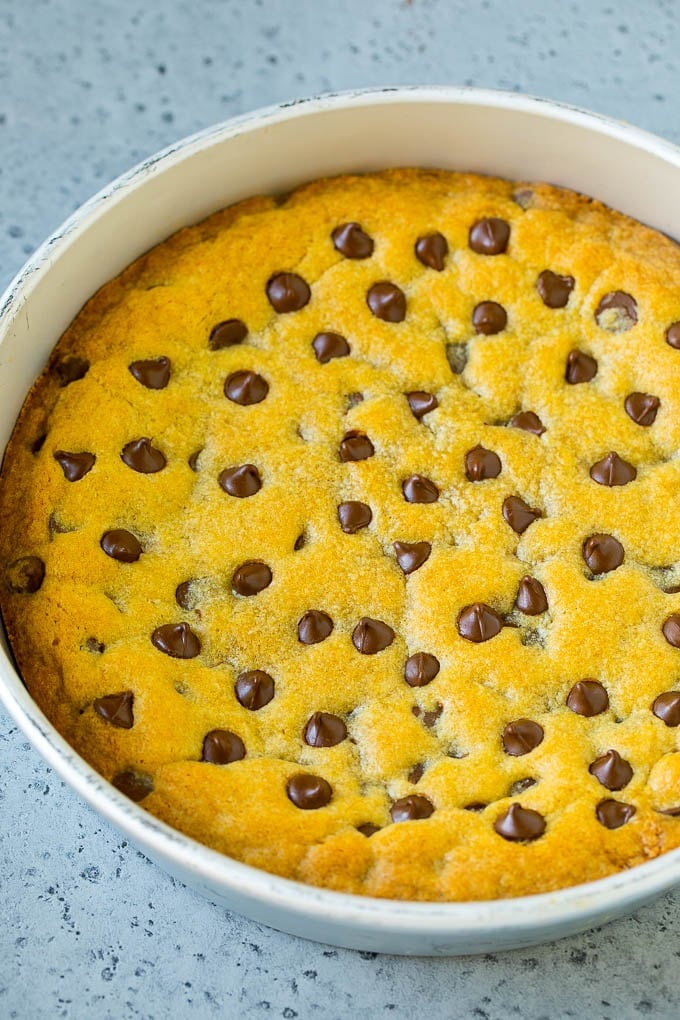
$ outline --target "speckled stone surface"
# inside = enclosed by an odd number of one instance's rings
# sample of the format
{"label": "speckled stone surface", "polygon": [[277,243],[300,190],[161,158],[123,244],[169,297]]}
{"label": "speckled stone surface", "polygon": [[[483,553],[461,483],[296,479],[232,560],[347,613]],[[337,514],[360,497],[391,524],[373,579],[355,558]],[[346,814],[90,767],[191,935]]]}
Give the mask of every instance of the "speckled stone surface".
{"label": "speckled stone surface", "polygon": [[[674,0],[578,0],[564,3],[451,0],[237,0],[143,3],[132,0],[0,0],[0,276],[3,287],[38,243],[93,191],[144,156],[191,131],[258,106],[324,90],[390,83],[459,83],[531,92],[592,107],[680,141],[676,111],[680,10]],[[0,718],[0,1018],[314,1017],[477,1017],[481,1020],[587,1018],[676,1017],[680,926],[680,891],[602,930],[539,948],[480,958],[433,960],[381,957],[310,944],[261,927],[205,902],[161,872],[88,809],[52,774],[5,716]]]}

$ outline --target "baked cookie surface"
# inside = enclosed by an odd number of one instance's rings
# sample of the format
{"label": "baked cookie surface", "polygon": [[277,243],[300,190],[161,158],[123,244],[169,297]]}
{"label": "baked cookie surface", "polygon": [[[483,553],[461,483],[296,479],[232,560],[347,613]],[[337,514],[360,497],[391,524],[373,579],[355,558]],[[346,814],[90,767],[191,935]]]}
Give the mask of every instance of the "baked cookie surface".
{"label": "baked cookie surface", "polygon": [[680,489],[680,249],[667,238],[591,200],[561,189],[448,172],[396,170],[315,182],[280,200],[253,198],[172,236],[99,291],[69,327],[27,400],[4,459],[0,487],[0,605],[19,668],[34,699],[78,752],[144,808],[203,843],[249,864],[309,883],[366,895],[423,900],[489,899],[545,891],[605,876],[680,846],[680,541],[674,513]]}

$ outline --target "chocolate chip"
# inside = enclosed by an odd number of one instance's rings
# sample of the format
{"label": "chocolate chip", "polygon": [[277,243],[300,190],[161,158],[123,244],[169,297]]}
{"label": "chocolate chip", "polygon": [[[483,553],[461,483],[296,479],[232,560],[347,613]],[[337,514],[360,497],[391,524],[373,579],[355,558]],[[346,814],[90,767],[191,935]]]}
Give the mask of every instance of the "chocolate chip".
{"label": "chocolate chip", "polygon": [[127,729],[132,728],[134,722],[133,711],[133,704],[134,696],[132,691],[124,691],[118,693],[110,694],[94,700],[93,709],[103,719],[118,728]]}
{"label": "chocolate chip", "polygon": [[60,465],[67,480],[73,482],[80,480],[91,470],[95,463],[96,459],[95,455],[89,452],[75,453],[69,453],[58,449],[54,454],[54,458]]}
{"label": "chocolate chip", "polygon": [[332,359],[348,356],[350,353],[350,345],[344,336],[334,332],[320,332],[315,337],[312,344],[318,362],[322,364],[326,364]]}
{"label": "chocolate chip", "polygon": [[675,349],[680,349],[680,322],[676,322],[667,328],[665,335],[666,341],[669,345]]}
{"label": "chocolate chip", "polygon": [[531,809],[522,808],[520,804],[512,803],[508,810],[498,817],[494,824],[495,831],[506,840],[514,842],[532,841],[538,838],[544,833],[546,826],[545,820],[541,814]]}
{"label": "chocolate chip", "polygon": [[[438,702],[433,710],[424,710],[418,705],[412,706],[412,714],[417,718],[421,719],[424,726],[430,729],[433,728],[443,711],[443,705]],[[459,756],[464,758],[464,755]]]}
{"label": "chocolate chip", "polygon": [[613,536],[608,534],[598,533],[587,538],[584,542],[582,548],[583,559],[591,571],[595,575],[606,573],[618,568],[623,562],[625,554],[622,544]]}
{"label": "chocolate chip", "polygon": [[357,826],[357,831],[366,837],[369,838],[377,832],[382,828],[372,823],[365,823]]}
{"label": "chocolate chip", "polygon": [[351,409],[364,401],[364,397],[362,393],[358,392],[352,392],[347,395],[346,399],[347,411],[351,410]]}
{"label": "chocolate chip", "polygon": [[38,436],[30,446],[31,452],[35,455],[37,455],[43,447],[47,438],[47,433],[45,432]]}
{"label": "chocolate chip", "polygon": [[506,754],[513,756],[522,756],[530,752],[542,743],[544,736],[544,730],[539,724],[526,718],[522,718],[506,725],[502,733],[502,742]]}
{"label": "chocolate chip", "polygon": [[408,774],[408,782],[413,784],[417,784],[422,777],[425,771],[425,765],[422,763],[417,763],[411,770]]}
{"label": "chocolate chip", "polygon": [[654,809],[656,812],[669,817],[680,817],[680,806],[676,806],[664,809],[658,808]]}
{"label": "chocolate chip", "polygon": [[257,466],[250,464],[228,467],[222,471],[218,477],[219,484],[224,491],[235,498],[247,498],[257,493],[262,488],[262,482]]}
{"label": "chocolate chip", "polygon": [[475,813],[479,813],[485,810],[488,804],[483,802],[476,801],[465,804],[463,810],[470,811]]}
{"label": "chocolate chip", "polygon": [[465,471],[467,479],[472,482],[476,482],[497,477],[501,472],[502,468],[501,461],[496,453],[478,444],[465,454]]}
{"label": "chocolate chip", "polygon": [[438,401],[436,396],[425,391],[410,391],[406,396],[411,411],[415,417],[419,421],[427,414],[438,407]]}
{"label": "chocolate chip", "polygon": [[239,371],[229,375],[225,381],[224,390],[225,396],[234,403],[244,406],[256,404],[264,400],[268,393],[269,386],[266,380],[260,375],[251,371]]}
{"label": "chocolate chip", "polygon": [[468,359],[468,348],[466,343],[450,343],[446,345],[446,357],[453,374],[460,375],[465,369]]}
{"label": "chocolate chip", "polygon": [[484,255],[497,255],[506,251],[510,236],[510,226],[505,220],[495,217],[479,219],[474,223],[469,232],[469,246],[474,252]]}
{"label": "chocolate chip", "polygon": [[517,796],[526,790],[534,786],[538,782],[533,778],[527,777],[513,783],[510,788],[508,796]]}
{"label": "chocolate chip", "polygon": [[415,571],[426,562],[430,555],[431,551],[431,543],[424,541],[423,542],[411,543],[397,542],[393,543],[396,555],[397,562],[405,575],[409,575]]}
{"label": "chocolate chip", "polygon": [[669,616],[664,622],[662,627],[662,631],[666,641],[674,647],[680,648],[680,614],[676,613]]}
{"label": "chocolate chip", "polygon": [[676,727],[680,726],[680,693],[672,691],[668,691],[657,696],[653,703],[652,708],[653,714],[658,718],[664,722],[667,727]]}
{"label": "chocolate chip", "polygon": [[286,785],[287,796],[296,807],[305,810],[314,810],[326,806],[332,798],[332,789],[329,783],[322,777],[306,773],[299,773],[289,778]]}
{"label": "chocolate chip", "polygon": [[599,803],[596,808],[596,816],[601,825],[608,829],[615,829],[619,828],[628,822],[635,815],[636,811],[635,806],[617,801],[612,799],[608,799]]}
{"label": "chocolate chip", "polygon": [[612,451],[607,454],[603,459],[594,463],[590,469],[590,477],[599,484],[610,487],[626,485],[637,477],[637,471],[635,467],[621,458],[617,453]]}
{"label": "chocolate chip", "polygon": [[135,802],[140,802],[154,790],[152,778],[148,775],[134,772],[130,770],[126,770],[115,775],[111,780],[112,784],[122,793],[131,800]]}
{"label": "chocolate chip", "polygon": [[216,728],[205,735],[202,748],[202,760],[213,764],[222,765],[241,760],[245,757],[246,753],[245,745],[239,736],[231,731]]}
{"label": "chocolate chip", "polygon": [[531,616],[539,615],[545,612],[548,608],[548,603],[545,591],[541,583],[536,579],[526,574],[520,582],[515,602],[516,607],[522,612]]}
{"label": "chocolate chip", "polygon": [[195,609],[195,601],[192,595],[192,580],[187,580],[178,585],[175,592],[175,600],[179,607],[189,611]]}
{"label": "chocolate chip", "polygon": [[346,433],[340,444],[339,451],[340,460],[343,462],[353,462],[365,460],[373,456],[375,452],[372,442],[367,436],[357,431],[351,431]]}
{"label": "chocolate chip", "polygon": [[14,593],[23,594],[33,594],[41,588],[45,575],[45,564],[38,556],[25,556],[14,561],[7,567],[7,579],[9,590]]}
{"label": "chocolate chip", "polygon": [[546,430],[538,416],[533,411],[524,411],[516,414],[510,419],[509,426],[521,429],[534,434],[540,437]]}
{"label": "chocolate chip", "polygon": [[275,692],[275,683],[273,678],[267,673],[261,670],[254,670],[240,674],[235,685],[236,698],[243,707],[251,711],[257,711],[264,707],[273,700]]}
{"label": "chocolate chip", "polygon": [[409,795],[395,801],[390,810],[392,821],[396,823],[417,820],[422,820],[430,817],[434,812],[435,808],[429,799],[421,795]]}
{"label": "chocolate chip", "polygon": [[283,314],[297,311],[306,306],[311,297],[310,287],[302,277],[294,273],[284,272],[275,275],[270,278],[266,286],[266,292],[270,303],[276,312]]}
{"label": "chocolate chip", "polygon": [[372,511],[368,505],[359,501],[346,501],[338,505],[338,517],[343,533],[352,534],[365,527],[372,521]]}
{"label": "chocolate chip", "polygon": [[410,503],[432,503],[437,501],[439,497],[439,491],[436,485],[427,477],[417,474],[413,474],[402,482],[402,490],[405,500]]}
{"label": "chocolate chip", "polygon": [[443,271],[449,248],[446,238],[438,231],[419,237],[415,245],[415,253],[419,261],[424,265],[437,271]]}
{"label": "chocolate chip", "polygon": [[234,593],[243,596],[254,596],[269,586],[273,578],[272,572],[268,565],[260,561],[246,561],[234,570],[232,577],[232,589]]}
{"label": "chocolate chip", "polygon": [[624,407],[628,415],[636,424],[646,427],[651,426],[655,421],[660,404],[659,398],[653,395],[637,392],[633,392],[627,396],[624,402]]}
{"label": "chocolate chip", "polygon": [[343,720],[334,714],[323,712],[315,712],[308,721],[303,732],[303,739],[309,746],[318,747],[329,747],[337,745],[347,737],[347,728]]}
{"label": "chocolate chip", "polygon": [[576,349],[574,349],[568,353],[566,367],[565,378],[568,383],[574,385],[591,381],[596,376],[598,368],[597,361],[589,355]]}
{"label": "chocolate chip", "polygon": [[507,325],[507,314],[503,306],[496,302],[492,301],[485,301],[476,305],[473,311],[472,320],[476,333],[487,335],[494,335],[503,331]]}
{"label": "chocolate chip", "polygon": [[127,563],[137,562],[143,551],[139,540],[131,533],[124,529],[114,529],[104,533],[100,542],[101,547],[106,554],[117,561]]}
{"label": "chocolate chip", "polygon": [[589,771],[606,789],[617,791],[625,787],[633,777],[633,770],[628,761],[622,758],[616,750],[611,749],[590,764]]}
{"label": "chocolate chip", "polygon": [[248,332],[247,328],[244,322],[237,318],[234,318],[222,321],[213,326],[210,333],[208,343],[209,348],[214,351],[230,347],[242,343],[247,336]]}
{"label": "chocolate chip", "polygon": [[330,616],[323,611],[313,609],[307,611],[301,618],[298,623],[298,638],[301,643],[309,645],[318,643],[326,639],[331,633],[333,629],[333,622]]}
{"label": "chocolate chip", "polygon": [[200,455],[204,450],[201,448],[190,455],[188,459],[188,463],[192,471],[198,471],[198,462]]}
{"label": "chocolate chip", "polygon": [[374,243],[371,237],[355,222],[349,222],[336,227],[333,231],[331,236],[335,249],[347,258],[354,259],[365,259],[372,255],[374,248]]}
{"label": "chocolate chip", "polygon": [[567,707],[576,714],[590,718],[605,712],[609,706],[608,693],[602,684],[592,679],[586,679],[573,685],[567,697],[566,702]]}
{"label": "chocolate chip", "polygon": [[352,635],[352,640],[355,647],[361,654],[370,655],[375,654],[385,649],[393,642],[395,635],[391,627],[382,621],[366,617],[362,617],[354,629]]}
{"label": "chocolate chip", "polygon": [[627,331],[633,327],[638,321],[638,310],[636,301],[630,294],[620,291],[613,291],[603,296],[599,303],[595,312],[595,319],[601,328],[615,333]]}
{"label": "chocolate chip", "polygon": [[404,320],[406,313],[406,297],[402,290],[396,285],[388,281],[381,281],[372,285],[369,289],[366,297],[367,303],[374,316],[387,322],[396,323]]}
{"label": "chocolate chip", "polygon": [[404,671],[404,676],[407,683],[412,687],[423,687],[434,681],[440,670],[440,664],[436,657],[430,653],[420,652],[412,655],[406,661]]}
{"label": "chocolate chip", "polygon": [[539,295],[546,306],[552,309],[565,308],[575,284],[574,278],[570,276],[563,276],[545,269],[539,276],[536,284]]}
{"label": "chocolate chip", "polygon": [[167,357],[162,356],[155,359],[139,360],[132,363],[127,367],[135,379],[145,387],[154,390],[160,390],[167,387],[170,377],[171,362]]}
{"label": "chocolate chip", "polygon": [[152,446],[149,438],[141,438],[126,444],[121,453],[121,458],[125,464],[137,472],[146,474],[157,473],[165,467],[167,462],[163,453]]}
{"label": "chocolate chip", "polygon": [[523,534],[534,521],[541,517],[541,512],[538,510],[529,506],[526,502],[519,497],[515,496],[507,496],[503,502],[502,509],[503,518],[517,534]]}
{"label": "chocolate chip", "polygon": [[88,360],[75,356],[70,356],[58,362],[55,367],[55,372],[58,378],[60,386],[63,388],[83,378],[90,368],[90,364]]}
{"label": "chocolate chip", "polygon": [[183,659],[194,658],[200,654],[201,647],[200,640],[187,623],[182,623],[161,625],[153,631],[151,639],[154,646],[162,652],[174,658]]}
{"label": "chocolate chip", "polygon": [[296,539],[293,547],[293,551],[299,551],[305,546],[306,542],[306,537],[303,531]]}
{"label": "chocolate chip", "polygon": [[95,638],[90,636],[85,643],[85,649],[92,654],[102,654],[105,650],[106,646]]}
{"label": "chocolate chip", "polygon": [[475,643],[485,642],[500,633],[503,626],[503,619],[498,613],[485,603],[478,602],[464,607],[459,614],[457,620],[457,628],[460,636]]}

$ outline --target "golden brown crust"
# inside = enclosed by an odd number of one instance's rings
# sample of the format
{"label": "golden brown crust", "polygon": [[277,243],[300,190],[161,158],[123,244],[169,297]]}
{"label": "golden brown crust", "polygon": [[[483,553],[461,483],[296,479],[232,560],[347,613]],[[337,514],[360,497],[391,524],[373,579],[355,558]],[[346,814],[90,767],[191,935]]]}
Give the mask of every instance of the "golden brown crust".
{"label": "golden brown crust", "polygon": [[[198,840],[258,867],[318,885],[381,897],[440,900],[487,899],[549,890],[604,876],[680,846],[680,818],[661,813],[680,806],[679,726],[667,725],[650,710],[660,692],[679,690],[680,651],[664,638],[661,624],[680,607],[680,594],[661,590],[680,583],[680,535],[672,512],[680,486],[680,352],[665,342],[665,330],[680,317],[680,253],[669,239],[589,199],[561,189],[437,171],[394,170],[313,182],[282,201],[254,198],[172,236],[99,291],[70,326],[26,401],[5,457],[0,486],[0,605],[19,666],[32,695],[69,741],[107,778],[129,770],[153,778],[144,807]],[[276,315],[266,296],[267,280],[280,271],[296,272],[310,284],[312,299],[298,312]],[[599,532],[616,536],[626,553],[623,565],[593,580],[582,558],[583,539]],[[150,640],[156,627],[186,621],[201,641],[201,655],[185,660],[165,656]],[[542,816],[546,831],[532,842],[510,842],[493,829],[513,802]],[[330,804],[303,811],[286,796],[286,782],[300,771],[324,777],[333,790]],[[507,626],[479,644],[460,636],[457,615],[471,603],[487,603]],[[471,224],[490,215],[510,224],[508,254],[480,255],[468,247]],[[367,307],[366,290],[384,279],[398,285],[407,297],[404,322],[381,321]],[[256,712],[243,707],[233,692],[237,676],[255,668],[275,678],[275,697]],[[260,373],[270,385],[264,401],[244,407],[224,398],[224,379],[242,369]],[[343,258],[330,239],[335,226],[356,220],[376,244],[369,259]],[[571,687],[589,677],[605,686],[610,706],[595,716],[578,715],[565,704]],[[349,736],[329,748],[304,743],[304,725],[319,710],[344,719]],[[202,760],[204,736],[217,728],[240,736],[246,757],[221,766]],[[249,498],[233,498],[217,484],[220,471],[241,463],[258,466],[263,488]],[[231,574],[249,559],[267,562],[274,581],[253,598],[233,595]],[[396,637],[378,654],[359,654],[350,636],[362,616],[386,622]],[[147,436],[168,462],[157,474],[140,474],[120,459],[124,446]],[[621,790],[607,790],[588,769],[611,748],[632,766],[632,777]],[[588,470],[611,450],[638,470],[633,482],[611,487],[594,482]],[[138,538],[144,551],[136,562],[122,564],[101,551],[102,533],[124,527]],[[524,719],[540,724],[544,739],[524,755],[507,754],[501,737],[508,724]],[[132,361],[165,356],[171,361],[170,382],[162,391],[142,387],[127,368]],[[548,308],[537,293],[536,279],[546,268],[575,280],[566,308]],[[442,272],[424,266],[414,255],[415,239],[436,230],[446,235],[450,251]],[[124,729],[94,710],[95,699],[131,690],[135,723]],[[322,609],[333,619],[333,633],[319,644],[301,645],[296,623],[308,609]],[[442,668],[427,686],[411,687],[404,680],[404,661],[417,651],[436,655]],[[496,301],[507,311],[508,327],[492,336],[474,332],[472,311],[480,301]],[[479,444],[499,455],[502,471],[478,483],[467,478],[465,454]],[[508,495],[519,496],[543,515],[521,535],[512,530],[500,512]],[[513,607],[523,576],[539,579],[550,607],[534,617]],[[234,317],[248,324],[245,342],[218,351],[207,346],[213,324]],[[352,535],[341,531],[336,506],[347,499],[369,504],[373,520]],[[651,393],[661,401],[652,426],[636,425],[623,408],[631,392]],[[424,796],[436,808],[429,818],[391,823],[390,806],[408,795]],[[634,296],[639,321],[629,329],[615,308],[595,321],[602,296],[616,290]],[[320,364],[310,343],[319,331],[345,335],[352,354]],[[95,453],[96,464],[82,479],[70,483],[53,455],[58,450]],[[597,376],[577,386],[565,382],[566,359],[574,347],[597,360]],[[414,472],[434,480],[440,497],[431,504],[406,502],[400,484]],[[340,461],[339,444],[350,430],[369,435],[376,455],[353,464]],[[427,561],[406,576],[396,561],[393,543],[430,542]],[[44,562],[45,578],[34,594],[17,591],[17,562],[26,556]],[[635,814],[615,830],[600,823],[595,808],[607,798],[635,806]],[[418,421],[403,395],[419,389],[436,395],[439,406]],[[547,428],[542,437],[506,425],[513,415],[531,409]],[[63,361],[87,359],[87,374],[64,387]],[[190,609],[178,608],[175,589],[195,579]],[[381,828],[369,839],[356,828],[368,822]],[[462,373],[452,373],[450,359],[467,357]],[[187,462],[200,449],[197,472]]]}

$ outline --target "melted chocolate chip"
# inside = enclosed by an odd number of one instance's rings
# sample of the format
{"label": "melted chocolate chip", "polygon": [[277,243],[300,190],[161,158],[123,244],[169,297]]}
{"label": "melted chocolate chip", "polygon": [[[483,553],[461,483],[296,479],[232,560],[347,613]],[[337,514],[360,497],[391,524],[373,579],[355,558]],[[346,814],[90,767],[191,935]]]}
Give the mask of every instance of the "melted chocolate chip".
{"label": "melted chocolate chip", "polygon": [[412,655],[406,661],[404,671],[404,677],[409,686],[414,687],[423,687],[434,681],[440,670],[440,664],[436,657],[430,653],[420,652]]}
{"label": "melted chocolate chip", "polygon": [[347,728],[343,720],[334,714],[323,712],[315,712],[308,721],[303,732],[303,739],[309,746],[318,747],[329,747],[337,745],[347,737]]}
{"label": "melted chocolate chip", "polygon": [[665,335],[666,341],[669,345],[675,349],[680,349],[680,322],[676,322],[667,328]]}
{"label": "melted chocolate chip", "polygon": [[228,467],[222,471],[218,477],[219,484],[224,491],[235,498],[247,498],[257,493],[262,488],[262,482],[257,466],[250,464]]}
{"label": "melted chocolate chip", "polygon": [[305,810],[314,810],[326,806],[332,798],[332,789],[329,783],[322,777],[306,773],[299,773],[290,777],[286,785],[287,796],[296,807]]}
{"label": "melted chocolate chip", "polygon": [[377,832],[382,828],[372,823],[365,823],[357,826],[357,831],[366,837],[369,838]]}
{"label": "melted chocolate chip", "polygon": [[460,636],[472,642],[477,643],[485,642],[500,633],[503,626],[503,619],[496,611],[486,604],[478,602],[463,608],[457,618],[457,628]]}
{"label": "melted chocolate chip", "polygon": [[96,461],[95,455],[89,452],[71,453],[59,450],[54,453],[54,458],[60,465],[67,480],[73,482],[80,480],[90,472]]}
{"label": "melted chocolate chip", "polygon": [[522,612],[531,616],[539,615],[545,612],[548,608],[548,603],[545,591],[541,583],[536,579],[526,574],[520,582],[515,602],[516,607]]}
{"label": "melted chocolate chip", "polygon": [[669,616],[664,622],[662,626],[662,632],[667,642],[674,647],[680,648],[680,614],[676,613]]}
{"label": "melted chocolate chip", "polygon": [[533,411],[524,411],[516,414],[510,419],[509,426],[521,429],[534,434],[540,437],[546,430],[538,416]]}
{"label": "melted chocolate chip", "polygon": [[416,419],[420,421],[427,414],[439,406],[436,396],[425,391],[410,391],[406,396],[411,411]]}
{"label": "melted chocolate chip", "polygon": [[582,548],[583,559],[591,571],[595,575],[606,573],[618,568],[623,562],[625,554],[622,544],[612,535],[599,533],[591,536],[584,541]]}
{"label": "melted chocolate chip", "polygon": [[558,275],[548,269],[540,273],[536,284],[539,295],[546,306],[552,309],[565,308],[575,284],[574,277]]}
{"label": "melted chocolate chip", "polygon": [[595,319],[601,328],[615,333],[627,331],[633,327],[638,321],[638,310],[636,301],[630,294],[620,291],[613,291],[603,296],[599,303],[595,312]]}
{"label": "melted chocolate chip", "polygon": [[545,820],[541,814],[531,809],[522,808],[520,804],[514,802],[494,823],[494,830],[507,841],[518,842],[531,841],[538,838],[544,833],[546,826]]}
{"label": "melted chocolate chip", "polygon": [[406,297],[402,290],[396,285],[388,281],[381,281],[372,285],[368,291],[366,298],[368,306],[375,317],[387,322],[396,323],[404,320],[406,313]]}
{"label": "melted chocolate chip", "polygon": [[352,639],[354,646],[360,654],[369,655],[376,654],[391,645],[395,636],[394,632],[391,627],[382,621],[366,617],[362,617],[353,630]]}
{"label": "melted chocolate chip", "polygon": [[245,745],[239,736],[229,730],[215,729],[205,735],[202,748],[202,760],[213,764],[222,765],[241,760],[245,757],[246,753]]}
{"label": "melted chocolate chip", "polygon": [[667,727],[676,727],[680,726],[680,693],[672,691],[661,693],[654,701],[652,707],[653,714],[658,718],[664,722]]}
{"label": "melted chocolate chip", "polygon": [[574,349],[568,353],[565,374],[565,378],[568,383],[574,385],[591,381],[597,374],[598,366],[596,359],[581,351]]}
{"label": "melted chocolate chip", "polygon": [[301,618],[298,623],[298,638],[301,643],[309,645],[318,643],[326,639],[331,633],[333,629],[333,622],[330,616],[323,611],[313,609],[307,611]]}
{"label": "melted chocolate chip", "polygon": [[244,406],[256,404],[264,400],[268,393],[269,386],[266,380],[260,375],[251,371],[239,371],[229,375],[225,381],[224,390],[225,396],[234,403]]}
{"label": "melted chocolate chip", "polygon": [[236,682],[235,687],[236,698],[243,707],[251,711],[257,711],[264,707],[273,700],[275,692],[275,683],[273,678],[267,673],[261,670],[254,670],[240,674]]}
{"label": "melted chocolate chip", "polygon": [[260,561],[247,561],[237,567],[232,576],[232,589],[234,593],[246,597],[256,595],[271,584],[273,577],[272,572],[268,565]]}
{"label": "melted chocolate chip", "polygon": [[567,697],[566,702],[567,707],[576,714],[590,718],[605,712],[609,706],[609,699],[607,691],[600,682],[590,679],[586,679],[573,685]]}
{"label": "melted chocolate chip", "polygon": [[311,297],[311,289],[305,280],[297,274],[285,272],[273,275],[266,284],[266,293],[269,301],[275,311],[281,314],[295,312],[306,306]]}
{"label": "melted chocolate chip", "polygon": [[655,421],[660,404],[659,398],[653,395],[639,392],[633,392],[627,396],[624,402],[624,407],[629,417],[637,424],[644,427],[650,427]]}
{"label": "melted chocolate chip", "polygon": [[628,761],[622,758],[616,750],[611,749],[590,764],[589,771],[605,788],[614,791],[621,790],[629,783],[633,776],[633,770]]}
{"label": "melted chocolate chip", "polygon": [[395,801],[390,810],[392,821],[396,823],[417,820],[421,820],[429,818],[434,812],[435,808],[429,799],[421,795],[409,795]]}
{"label": "melted chocolate chip", "polygon": [[366,460],[374,455],[375,451],[371,440],[365,435],[357,431],[351,431],[346,433],[340,444],[339,451],[340,460],[343,462],[353,462]]}
{"label": "melted chocolate chip", "polygon": [[125,445],[121,453],[121,458],[127,466],[140,473],[148,474],[160,472],[165,466],[167,462],[163,453],[152,446],[149,438],[140,438]]}
{"label": "melted chocolate chip", "polygon": [[476,305],[473,311],[472,320],[473,326],[477,334],[492,335],[500,333],[507,327],[507,314],[503,306],[496,302],[492,301],[485,301]]}
{"label": "melted chocolate chip", "polygon": [[76,381],[82,379],[87,373],[91,365],[88,360],[75,356],[70,356],[58,362],[54,369],[61,387],[65,387]]}
{"label": "melted chocolate chip", "polygon": [[478,444],[465,454],[465,471],[467,479],[472,482],[476,482],[497,477],[501,473],[502,467],[501,461],[496,453]]}
{"label": "melted chocolate chip", "polygon": [[100,542],[101,547],[106,554],[117,561],[127,563],[137,562],[143,551],[142,547],[138,539],[131,533],[124,529],[114,529],[104,533]]}
{"label": "melted chocolate chip", "polygon": [[131,729],[134,723],[133,710],[134,694],[130,691],[117,692],[94,700],[93,709],[100,717],[115,727],[126,729]]}
{"label": "melted chocolate chip", "polygon": [[141,360],[135,361],[128,366],[130,372],[139,383],[148,389],[159,390],[166,388],[170,378],[171,362],[167,357],[162,356],[155,359]]}
{"label": "melted chocolate chip", "polygon": [[422,777],[425,771],[425,765],[422,763],[418,763],[412,768],[408,774],[408,781],[414,785],[418,783]]}
{"label": "melted chocolate chip", "polygon": [[192,595],[192,580],[187,580],[178,585],[175,592],[175,599],[178,606],[188,611],[195,609],[195,601]]}
{"label": "melted chocolate chip", "polygon": [[130,770],[126,770],[117,774],[112,778],[111,783],[122,793],[131,800],[135,802],[140,802],[153,791],[153,783],[152,778],[148,775],[134,772]]}
{"label": "melted chocolate chip", "polygon": [[200,653],[201,647],[200,640],[187,623],[182,623],[161,625],[153,631],[151,638],[152,642],[157,649],[173,658],[188,659],[197,657]]}
{"label": "melted chocolate chip", "polygon": [[405,575],[411,574],[426,562],[430,555],[431,551],[431,543],[424,541],[423,542],[411,543],[397,542],[393,543],[396,555],[397,562]]}
{"label": "melted chocolate chip", "polygon": [[355,222],[350,222],[339,226],[334,229],[331,236],[335,249],[347,258],[354,259],[366,259],[372,255],[374,248],[374,243],[371,237]]}
{"label": "melted chocolate chip", "polygon": [[237,318],[234,318],[222,321],[213,326],[210,333],[208,343],[209,348],[214,351],[224,349],[242,343],[247,336],[248,332],[247,328],[244,322]]}
{"label": "melted chocolate chip", "polygon": [[505,725],[502,735],[502,742],[506,754],[513,756],[522,756],[530,752],[542,743],[544,736],[544,730],[539,724],[531,720],[523,718]]}
{"label": "melted chocolate chip", "polygon": [[359,501],[346,501],[338,505],[338,517],[343,533],[352,534],[365,527],[372,521],[372,511],[368,505]]}
{"label": "melted chocolate chip", "polygon": [[45,575],[45,564],[38,556],[25,556],[14,561],[7,567],[7,581],[10,592],[21,594],[33,594],[41,588]]}
{"label": "melted chocolate chip", "polygon": [[415,254],[419,261],[424,265],[437,271],[443,271],[449,248],[446,238],[438,231],[419,237],[415,245]]}
{"label": "melted chocolate chip", "polygon": [[636,812],[635,806],[617,801],[612,799],[608,799],[599,803],[596,808],[596,816],[601,825],[608,829],[617,829],[629,822]]}
{"label": "melted chocolate chip", "polygon": [[332,359],[344,357],[350,355],[350,345],[344,336],[334,332],[319,332],[311,343],[319,363],[324,364],[328,363]]}
{"label": "melted chocolate chip", "polygon": [[621,458],[617,453],[612,451],[599,461],[593,464],[590,470],[590,477],[599,484],[610,487],[626,485],[637,477],[637,471],[635,467]]}
{"label": "melted chocolate chip", "polygon": [[510,226],[505,220],[495,217],[479,219],[474,223],[469,232],[469,246],[474,252],[484,255],[498,255],[506,251],[510,236]]}
{"label": "melted chocolate chip", "polygon": [[417,474],[413,474],[402,482],[402,490],[405,500],[410,503],[432,503],[437,501],[439,497],[439,491],[436,485],[427,477]]}
{"label": "melted chocolate chip", "polygon": [[519,497],[515,496],[507,496],[503,502],[502,509],[503,518],[517,534],[523,534],[532,523],[541,517],[541,512],[531,507],[523,500]]}

